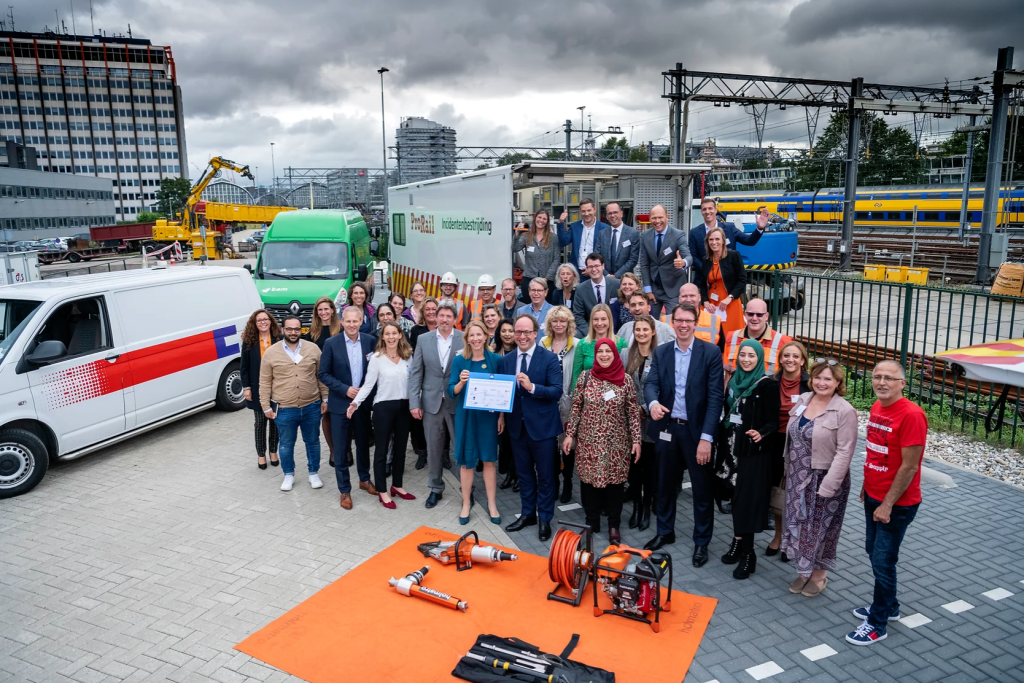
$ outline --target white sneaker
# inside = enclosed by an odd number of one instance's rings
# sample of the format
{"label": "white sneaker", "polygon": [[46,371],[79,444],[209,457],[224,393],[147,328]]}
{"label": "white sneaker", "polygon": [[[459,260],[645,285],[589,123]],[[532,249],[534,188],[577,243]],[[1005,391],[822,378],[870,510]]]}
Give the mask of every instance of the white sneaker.
{"label": "white sneaker", "polygon": [[286,474],[281,485],[280,490],[283,491],[291,491],[293,487],[294,479],[294,475],[290,474]]}
{"label": "white sneaker", "polygon": [[319,489],[323,487],[323,483],[318,474],[319,473],[311,473],[309,476],[309,483],[313,489]]}

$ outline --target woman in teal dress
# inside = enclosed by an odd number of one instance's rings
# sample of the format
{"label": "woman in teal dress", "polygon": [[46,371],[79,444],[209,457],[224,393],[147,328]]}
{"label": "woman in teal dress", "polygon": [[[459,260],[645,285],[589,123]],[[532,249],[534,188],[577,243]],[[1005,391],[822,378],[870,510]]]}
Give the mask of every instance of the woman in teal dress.
{"label": "woman in teal dress", "polygon": [[611,309],[607,304],[596,304],[591,311],[588,336],[577,344],[573,359],[569,394],[572,395],[578,378],[583,371],[592,369],[594,362],[594,354],[596,341],[605,338],[611,339],[616,345],[618,351],[628,348],[628,342],[614,333],[613,317]]}
{"label": "woman in teal dress", "polygon": [[455,417],[455,459],[459,466],[463,503],[459,519],[462,525],[468,524],[472,502],[472,490],[477,462],[483,461],[483,473],[490,519],[494,524],[501,524],[501,519],[495,503],[496,485],[496,468],[498,435],[504,427],[503,413],[465,408],[465,389],[470,373],[495,373],[501,357],[487,349],[488,331],[481,321],[471,321],[464,331],[464,351],[453,359],[449,385],[447,391],[449,396],[458,401]]}

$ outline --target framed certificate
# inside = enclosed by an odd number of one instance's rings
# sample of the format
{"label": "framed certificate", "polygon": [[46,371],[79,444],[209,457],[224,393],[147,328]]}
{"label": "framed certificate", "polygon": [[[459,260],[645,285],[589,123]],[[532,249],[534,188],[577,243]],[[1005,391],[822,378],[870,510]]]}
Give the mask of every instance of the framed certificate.
{"label": "framed certificate", "polygon": [[516,384],[515,376],[509,375],[471,372],[465,389],[466,393],[465,409],[485,410],[499,412],[511,412],[513,403]]}

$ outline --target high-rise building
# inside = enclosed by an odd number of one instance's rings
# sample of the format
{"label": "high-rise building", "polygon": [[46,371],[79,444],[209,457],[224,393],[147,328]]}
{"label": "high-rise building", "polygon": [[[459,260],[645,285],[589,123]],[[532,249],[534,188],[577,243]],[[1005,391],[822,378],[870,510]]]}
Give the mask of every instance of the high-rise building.
{"label": "high-rise building", "polygon": [[415,182],[453,175],[456,173],[456,131],[452,128],[421,117],[403,117],[396,133],[396,140],[398,148],[398,161],[399,183]]}
{"label": "high-rise building", "polygon": [[[39,169],[50,172],[85,175],[110,179],[117,220],[131,220],[135,214],[156,205],[156,194],[163,179],[188,176],[181,93],[170,46],[152,46],[150,39],[0,31],[0,137],[35,148]],[[0,151],[0,165],[7,165],[6,156]]]}

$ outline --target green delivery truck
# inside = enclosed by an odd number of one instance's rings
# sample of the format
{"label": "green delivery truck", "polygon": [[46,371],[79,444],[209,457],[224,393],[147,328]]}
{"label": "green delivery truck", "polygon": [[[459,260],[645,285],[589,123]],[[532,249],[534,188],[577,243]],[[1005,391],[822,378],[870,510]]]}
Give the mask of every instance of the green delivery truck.
{"label": "green delivery truck", "polygon": [[[254,272],[249,266],[264,306],[281,320],[287,315],[296,315],[301,319],[304,333],[310,327],[315,301],[324,295],[332,298],[339,309],[346,303],[350,284],[355,281],[366,281],[372,273],[372,264],[379,247],[377,240],[371,238],[362,215],[353,210],[301,210],[279,213],[264,235]],[[372,296],[373,282],[368,282]]]}

